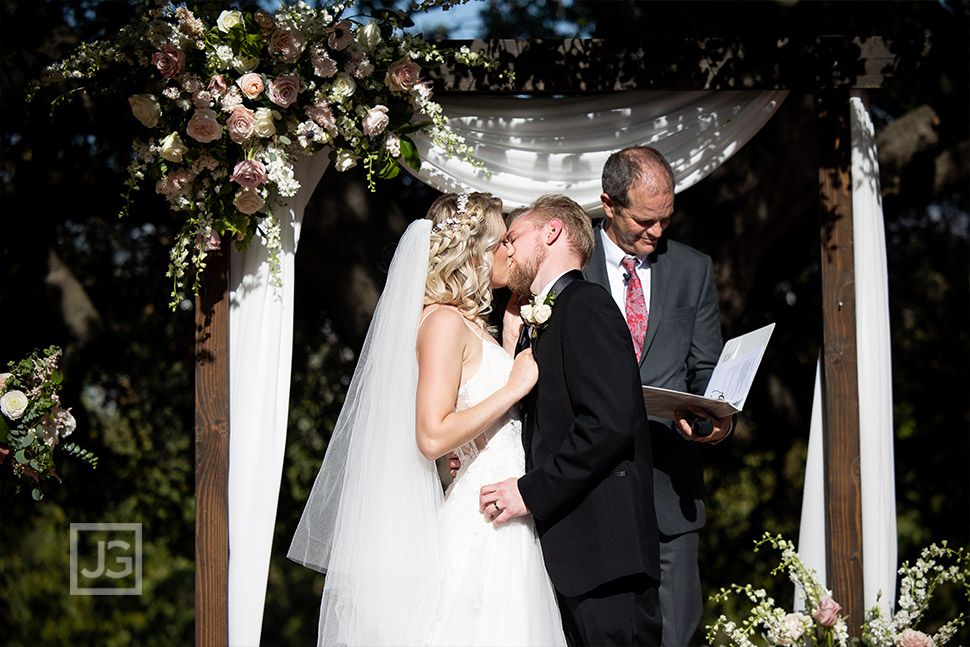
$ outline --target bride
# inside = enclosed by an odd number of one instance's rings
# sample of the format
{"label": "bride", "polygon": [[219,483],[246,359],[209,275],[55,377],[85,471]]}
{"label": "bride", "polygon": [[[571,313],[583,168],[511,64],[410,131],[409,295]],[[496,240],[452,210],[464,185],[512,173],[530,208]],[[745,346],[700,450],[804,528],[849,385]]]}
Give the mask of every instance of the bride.
{"label": "bride", "polygon": [[[317,645],[565,645],[553,589],[543,565],[541,549],[529,516],[496,528],[486,522],[478,507],[480,486],[524,474],[524,461],[516,403],[533,388],[538,372],[529,350],[514,359],[486,333],[484,318],[491,306],[491,289],[504,286],[510,261],[499,200],[481,193],[443,195],[432,205],[426,218],[410,224],[396,251],[352,381],[322,465],[287,557],[325,574]],[[462,466],[444,496],[433,459],[457,450]]]}

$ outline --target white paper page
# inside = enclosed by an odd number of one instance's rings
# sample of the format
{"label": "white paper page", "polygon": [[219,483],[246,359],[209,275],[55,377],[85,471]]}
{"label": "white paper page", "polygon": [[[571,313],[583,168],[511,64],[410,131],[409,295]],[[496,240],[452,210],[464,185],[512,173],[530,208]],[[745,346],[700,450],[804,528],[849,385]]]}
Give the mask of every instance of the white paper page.
{"label": "white paper page", "polygon": [[713,372],[704,397],[726,401],[736,406],[745,399],[760,361],[762,349],[756,349],[732,359],[719,363]]}

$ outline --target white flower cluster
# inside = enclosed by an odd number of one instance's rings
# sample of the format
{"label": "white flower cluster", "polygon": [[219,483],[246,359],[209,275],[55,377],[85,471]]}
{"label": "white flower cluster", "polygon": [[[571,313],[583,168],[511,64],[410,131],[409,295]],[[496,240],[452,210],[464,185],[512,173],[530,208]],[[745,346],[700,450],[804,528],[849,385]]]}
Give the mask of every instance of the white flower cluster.
{"label": "white flower cluster", "polygon": [[[803,564],[792,543],[779,537],[766,534],[757,546],[767,543],[782,552],[781,564],[773,571],[786,570],[790,578],[804,593],[811,616],[798,612],[789,613],[775,606],[775,601],[762,589],[755,589],[750,585],[733,585],[712,596],[712,601],[721,602],[738,593],[747,597],[754,605],[748,617],[740,624],[722,615],[707,628],[709,644],[724,644],[740,647],[751,647],[758,631],[768,645],[795,645],[805,647],[824,644],[846,647],[850,644],[847,625],[840,614],[841,608],[831,597],[831,593],[819,583],[815,572]],[[878,604],[867,611],[861,628],[863,643],[872,647],[935,647],[944,645],[966,621],[968,614],[962,614],[946,623],[932,637],[914,628],[925,612],[935,588],[945,582],[953,582],[970,594],[970,560],[963,549],[955,550],[948,548],[945,542],[940,546],[932,545],[924,550],[914,567],[904,564],[899,571],[901,577],[898,612],[890,619]],[[716,643],[717,636],[727,636],[728,643]],[[944,559],[953,560],[949,566],[939,562]]]}
{"label": "white flower cluster", "polygon": [[[470,148],[449,127],[440,105],[432,100],[431,82],[421,78],[422,64],[442,64],[449,60],[490,67],[488,59],[465,48],[450,53],[402,32],[401,15],[389,14],[380,20],[343,17],[354,4],[348,0],[318,10],[302,2],[283,4],[275,14],[225,8],[211,24],[185,6],[165,4],[125,28],[112,40],[85,44],[68,60],[48,68],[43,83],[108,76],[140,90],[127,99],[135,119],[148,130],[146,142],[134,142],[137,159],[129,166],[128,193],[144,181],[151,181],[173,211],[185,214],[172,252],[169,273],[176,286],[173,303],[179,302],[189,264],[196,269],[195,290],[215,233],[232,237],[245,246],[268,217],[274,199],[293,198],[300,188],[292,167],[299,158],[329,148],[337,171],[346,171],[363,161],[372,190],[374,177],[395,177],[399,160],[417,165],[417,149],[407,136],[418,122],[440,150],[470,159]],[[419,11],[454,4],[454,0],[426,0]]]}

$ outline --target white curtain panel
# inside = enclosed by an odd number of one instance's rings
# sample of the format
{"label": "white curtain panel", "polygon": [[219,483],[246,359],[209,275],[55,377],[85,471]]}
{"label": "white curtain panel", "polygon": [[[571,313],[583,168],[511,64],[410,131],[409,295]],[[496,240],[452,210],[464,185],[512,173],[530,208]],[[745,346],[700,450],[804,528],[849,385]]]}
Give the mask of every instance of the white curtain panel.
{"label": "white curtain panel", "polygon": [[[864,91],[854,91],[850,101],[851,138],[852,144],[851,168],[859,407],[863,544],[864,602],[866,608],[874,606],[881,591],[879,604],[889,611],[894,603],[897,562],[897,540],[893,441],[892,381],[886,248],[875,137]],[[817,372],[816,394],[812,419],[798,550],[808,566],[818,571],[823,581],[825,576],[825,540],[823,446],[819,376]]]}
{"label": "white curtain panel", "polygon": [[487,191],[501,198],[507,210],[529,204],[543,194],[558,193],[571,197],[594,216],[602,213],[600,199],[602,166],[611,153],[631,145],[652,145],[663,153],[674,169],[677,192],[690,187],[714,170],[745,144],[770,119],[788,92],[723,91],[705,92],[632,91],[571,98],[447,97],[439,100],[452,128],[474,149],[473,155],[491,175],[462,159],[448,157],[425,135],[417,134],[413,137],[422,158],[421,172],[416,173],[405,165],[407,170],[443,193],[467,190]]}
{"label": "white curtain panel", "polygon": [[230,373],[229,504],[228,643],[230,647],[253,647],[259,643],[270,557],[284,454],[291,373],[293,324],[294,262],[305,206],[314,188],[329,164],[329,157],[325,151],[315,156],[301,159],[295,166],[294,174],[302,187],[297,196],[272,204],[272,211],[281,221],[281,287],[277,286],[270,273],[269,255],[262,239],[257,235],[246,252],[231,251],[230,262],[229,369]]}

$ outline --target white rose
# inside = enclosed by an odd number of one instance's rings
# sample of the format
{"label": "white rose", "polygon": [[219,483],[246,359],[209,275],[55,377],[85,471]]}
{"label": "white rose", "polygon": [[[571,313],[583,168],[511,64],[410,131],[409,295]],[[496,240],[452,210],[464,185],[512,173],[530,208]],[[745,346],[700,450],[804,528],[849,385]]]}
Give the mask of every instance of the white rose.
{"label": "white rose", "polygon": [[258,192],[249,188],[244,188],[235,195],[233,205],[242,213],[248,215],[255,213],[263,207],[264,201]]}
{"label": "white rose", "polygon": [[520,307],[520,316],[525,320],[531,322],[533,314],[533,308],[530,304],[525,304]]}
{"label": "white rose", "polygon": [[244,74],[248,73],[255,69],[260,64],[260,59],[257,57],[252,57],[236,56],[232,59],[231,64],[238,74]]}
{"label": "white rose", "polygon": [[368,52],[372,52],[381,40],[380,30],[378,25],[375,20],[371,20],[358,30],[356,37],[357,42]]}
{"label": "white rose", "polygon": [[349,151],[341,151],[337,156],[335,163],[336,168],[338,172],[343,172],[356,166],[357,164],[358,157]]}
{"label": "white rose", "polygon": [[244,23],[241,11],[235,10],[223,10],[217,20],[217,26],[220,31],[227,34],[233,26]]}
{"label": "white rose", "polygon": [[389,119],[387,115],[388,107],[381,105],[376,105],[368,111],[362,120],[361,125],[364,134],[368,136],[376,136],[383,132],[389,123]]}
{"label": "white rose", "polygon": [[19,419],[24,413],[29,403],[29,401],[24,393],[18,390],[11,390],[4,394],[0,399],[0,411],[7,417],[12,420]]}
{"label": "white rose", "polygon": [[162,140],[160,154],[164,159],[171,162],[180,163],[183,161],[183,155],[190,150],[184,143],[177,132],[173,132],[168,136]]}
{"label": "white rose", "polygon": [[129,97],[129,103],[135,117],[146,127],[153,128],[157,125],[158,120],[161,115],[161,107],[156,97],[150,94],[137,94]]}
{"label": "white rose", "polygon": [[547,304],[537,304],[532,311],[532,315],[536,323],[540,325],[546,323],[552,314],[552,308]]}
{"label": "white rose", "polygon": [[352,77],[346,73],[342,73],[335,79],[332,85],[331,90],[334,96],[338,98],[346,98],[352,96],[356,89],[356,83]]}
{"label": "white rose", "polygon": [[76,420],[70,412],[65,411],[61,419],[62,424],[61,437],[66,437],[72,434],[76,428]]}
{"label": "white rose", "polygon": [[267,108],[257,108],[255,112],[256,125],[255,132],[258,137],[263,138],[273,137],[277,132],[275,124],[275,118],[280,118],[280,114]]}
{"label": "white rose", "polygon": [[783,621],[785,629],[793,642],[797,642],[805,632],[806,628],[806,623],[810,622],[810,618],[804,614],[795,612],[787,614]]}

